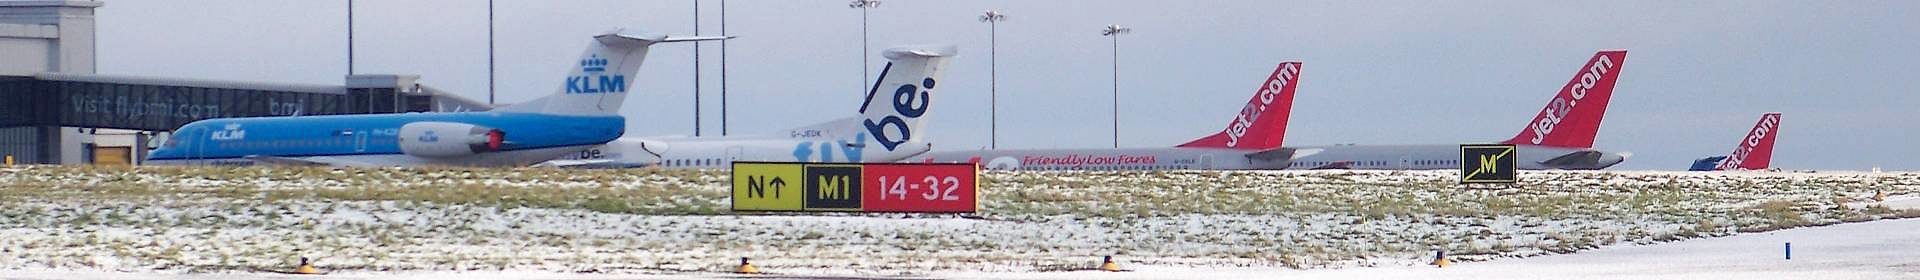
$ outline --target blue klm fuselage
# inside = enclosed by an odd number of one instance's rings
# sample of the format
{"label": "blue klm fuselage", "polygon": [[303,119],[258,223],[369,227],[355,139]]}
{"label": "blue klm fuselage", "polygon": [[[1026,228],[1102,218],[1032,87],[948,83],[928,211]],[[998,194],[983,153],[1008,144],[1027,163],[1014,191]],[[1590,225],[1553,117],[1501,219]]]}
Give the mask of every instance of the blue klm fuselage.
{"label": "blue klm fuselage", "polygon": [[[405,165],[415,163],[437,163],[457,165],[516,165],[548,160],[561,153],[527,153],[519,151],[546,151],[558,148],[592,146],[613,140],[624,134],[624,119],[619,116],[576,116],[513,112],[462,112],[458,113],[418,113],[210,119],[190,123],[179,128],[168,142],[150,154],[149,162],[165,164],[170,161],[183,164],[232,164],[250,157],[265,157],[295,159],[322,157],[333,159],[351,159],[359,165]],[[504,145],[490,155],[461,158],[424,159],[407,155],[399,148],[400,127],[413,122],[438,122],[461,123],[493,128],[504,132]],[[504,161],[512,163],[492,164],[474,161]]]}

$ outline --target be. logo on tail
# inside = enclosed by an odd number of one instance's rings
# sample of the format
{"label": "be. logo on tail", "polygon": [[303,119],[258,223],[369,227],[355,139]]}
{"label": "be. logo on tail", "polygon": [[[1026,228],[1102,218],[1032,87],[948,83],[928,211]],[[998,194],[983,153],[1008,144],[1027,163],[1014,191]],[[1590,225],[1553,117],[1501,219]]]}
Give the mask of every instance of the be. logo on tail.
{"label": "be. logo on tail", "polygon": [[619,73],[608,75],[605,70],[609,63],[608,59],[600,57],[596,54],[581,61],[580,64],[583,74],[578,76],[572,76],[568,77],[566,94],[586,94],[617,93],[626,91],[625,76]]}
{"label": "be. logo on tail", "polygon": [[[926,113],[929,101],[928,97],[931,91],[936,85],[935,79],[928,77],[923,79],[919,85],[909,83],[899,86],[894,93],[892,100],[894,114],[889,114],[877,121],[870,119],[864,120],[864,125],[885,149],[892,152],[898,146],[912,139],[912,132],[906,121],[907,118],[918,118]],[[897,133],[888,133],[888,127],[892,127]]]}
{"label": "be. logo on tail", "polygon": [[1578,82],[1571,85],[1566,96],[1570,96],[1571,100],[1557,96],[1548,106],[1545,113],[1532,127],[1534,134],[1529,143],[1538,145],[1542,143],[1546,136],[1552,133],[1557,125],[1563,121],[1566,117],[1598,82],[1602,80],[1615,66],[1613,58],[1603,54],[1597,57],[1594,63],[1579,78]]}
{"label": "be. logo on tail", "polygon": [[1293,82],[1299,73],[1299,64],[1289,63],[1284,65],[1280,71],[1268,80],[1264,87],[1260,89],[1257,95],[1259,103],[1249,103],[1229,126],[1227,132],[1228,139],[1226,143],[1227,147],[1236,147],[1241,137],[1245,135],[1262,113],[1264,113],[1277,96],[1284,93],[1284,89]]}

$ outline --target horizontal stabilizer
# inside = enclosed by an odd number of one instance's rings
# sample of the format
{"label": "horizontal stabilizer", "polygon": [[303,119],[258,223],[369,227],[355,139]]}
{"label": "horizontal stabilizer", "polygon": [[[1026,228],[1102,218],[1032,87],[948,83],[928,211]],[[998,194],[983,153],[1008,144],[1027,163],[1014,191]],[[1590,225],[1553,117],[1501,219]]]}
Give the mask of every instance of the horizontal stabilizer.
{"label": "horizontal stabilizer", "polygon": [[723,40],[737,38],[734,36],[696,36],[674,37],[670,36],[659,40],[661,42],[673,42],[696,41],[704,41]]}
{"label": "horizontal stabilizer", "polygon": [[910,57],[948,57],[957,54],[957,45],[916,45],[914,46],[906,46],[891,48],[883,52],[883,57],[893,60],[904,59]]}

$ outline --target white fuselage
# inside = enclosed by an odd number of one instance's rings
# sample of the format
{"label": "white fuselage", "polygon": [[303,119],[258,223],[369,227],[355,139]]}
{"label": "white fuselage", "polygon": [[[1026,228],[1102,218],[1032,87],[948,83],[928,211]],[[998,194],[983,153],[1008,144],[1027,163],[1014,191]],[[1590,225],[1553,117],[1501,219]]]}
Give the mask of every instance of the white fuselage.
{"label": "white fuselage", "polygon": [[[879,145],[868,142],[854,142],[823,138],[797,138],[766,136],[739,136],[735,137],[654,138],[622,138],[606,144],[589,148],[577,153],[566,155],[550,163],[559,166],[616,168],[653,167],[684,169],[727,169],[735,161],[781,162],[828,162],[849,163],[872,162],[896,162],[925,152],[931,148],[930,143],[914,141],[903,143],[890,152]],[[583,163],[569,166],[567,162]]]}
{"label": "white fuselage", "polygon": [[1258,159],[1248,156],[1256,151],[1219,148],[1123,148],[1119,149],[1051,149],[1017,150],[1011,149],[931,152],[907,162],[958,163],[976,163],[987,169],[1002,170],[1222,170],[1279,169],[1286,166],[1285,156],[1272,160]]}
{"label": "white fuselage", "polygon": [[[1462,159],[1459,145],[1337,145],[1328,146],[1297,147],[1292,162],[1286,169],[1312,169],[1333,166],[1344,169],[1415,170],[1438,169],[1460,169]],[[1567,148],[1527,145],[1516,145],[1515,156],[1517,169],[1538,170],[1555,169],[1578,170],[1603,169],[1624,161],[1629,154],[1602,152],[1590,149]]]}

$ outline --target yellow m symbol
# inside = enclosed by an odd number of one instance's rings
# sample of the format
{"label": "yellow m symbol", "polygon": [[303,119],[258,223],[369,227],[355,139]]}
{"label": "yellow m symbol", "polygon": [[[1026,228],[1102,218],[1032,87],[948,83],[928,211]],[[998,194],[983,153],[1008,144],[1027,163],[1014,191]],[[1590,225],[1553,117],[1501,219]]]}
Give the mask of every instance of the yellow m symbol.
{"label": "yellow m symbol", "polygon": [[1480,155],[1478,168],[1474,171],[1468,174],[1465,178],[1475,178],[1478,174],[1487,173],[1497,173],[1500,159],[1509,155],[1513,152],[1513,149],[1509,148],[1498,154],[1494,155]]}

